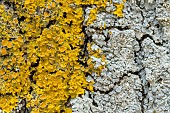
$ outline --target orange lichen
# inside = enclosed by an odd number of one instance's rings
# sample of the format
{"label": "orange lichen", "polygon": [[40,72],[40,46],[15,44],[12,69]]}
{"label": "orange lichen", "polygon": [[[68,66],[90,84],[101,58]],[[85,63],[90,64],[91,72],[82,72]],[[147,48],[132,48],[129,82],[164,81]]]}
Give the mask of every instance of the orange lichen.
{"label": "orange lichen", "polygon": [[2,46],[7,46],[8,42],[9,41],[5,39],[5,40],[2,41]]}
{"label": "orange lichen", "polygon": [[2,48],[1,51],[1,55],[6,55],[7,54],[7,50],[4,48]]}

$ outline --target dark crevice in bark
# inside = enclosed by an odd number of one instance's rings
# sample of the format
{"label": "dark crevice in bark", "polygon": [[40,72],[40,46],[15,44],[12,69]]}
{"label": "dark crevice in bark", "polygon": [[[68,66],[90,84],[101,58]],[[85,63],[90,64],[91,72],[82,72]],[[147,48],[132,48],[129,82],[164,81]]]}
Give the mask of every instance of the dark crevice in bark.
{"label": "dark crevice in bark", "polygon": [[70,98],[68,98],[66,103],[65,104],[66,107],[72,107],[71,102],[70,104],[71,98],[71,96],[68,97]]}
{"label": "dark crevice in bark", "polygon": [[22,31],[20,28],[19,33],[21,34],[25,34],[26,32],[27,31]]}
{"label": "dark crevice in bark", "polygon": [[63,12],[63,17],[66,18],[67,18],[67,13],[65,12]]}
{"label": "dark crevice in bark", "polygon": [[[148,81],[144,80],[143,77],[145,75],[143,75],[139,73],[139,78],[141,79],[142,85],[142,92],[141,90],[142,96],[142,100],[139,100],[141,104],[141,112],[144,113],[145,112],[144,108],[145,104],[145,100],[147,99],[148,90],[150,86]],[[143,69],[142,71],[144,71]],[[146,79],[146,78],[145,77],[145,79]],[[147,102],[148,104],[148,101]]]}
{"label": "dark crevice in bark", "polygon": [[29,91],[30,95],[33,90],[33,87],[31,86],[30,85]]}
{"label": "dark crevice in bark", "polygon": [[87,27],[85,26],[82,27],[82,32],[84,33],[85,37],[84,43],[83,46],[83,52],[86,57],[88,54],[87,48],[87,44],[90,40],[90,37],[87,36],[86,31],[85,31]]}
{"label": "dark crevice in bark", "polygon": [[89,98],[92,99],[92,105],[96,107],[98,107],[98,105],[95,101],[93,97],[91,96],[93,96],[89,91]]}
{"label": "dark crevice in bark", "polygon": [[32,62],[31,65],[31,67],[38,67],[40,60],[39,56],[35,63]]}
{"label": "dark crevice in bark", "polygon": [[[119,81],[115,82],[114,85],[114,86],[119,85],[120,85],[122,81],[123,81],[125,76],[128,76],[128,73],[136,75],[139,75],[140,73],[143,69],[141,69],[141,70],[133,72],[134,71],[128,71],[128,72],[123,74],[123,76],[119,77]],[[98,89],[93,88],[95,89],[94,90],[95,92],[99,91],[101,95],[102,94],[109,94],[112,90],[113,92],[114,87],[111,88],[107,91],[102,91]]]}
{"label": "dark crevice in bark", "polygon": [[27,107],[26,106],[26,99],[22,99],[20,103],[18,103],[22,105],[21,110],[19,110],[19,113],[29,113],[29,111]]}
{"label": "dark crevice in bark", "polygon": [[101,29],[102,28],[96,27],[95,26],[95,30],[97,30],[101,31],[103,29],[103,30],[106,29],[110,30],[115,28],[116,29],[120,30],[118,31],[123,31],[131,29],[130,26],[106,26],[106,27]]}
{"label": "dark crevice in bark", "polygon": [[134,75],[138,75],[139,73],[139,71],[134,71],[136,72],[130,71],[126,72]]}
{"label": "dark crevice in bark", "polygon": [[82,44],[81,46],[81,50],[78,56],[78,61],[82,66],[87,67],[88,65],[87,64],[88,56],[87,43],[91,42],[90,41],[90,39],[87,35],[85,29],[86,31],[86,26],[82,26],[82,31],[80,32],[84,33],[84,37],[85,35],[84,40],[83,46]]}
{"label": "dark crevice in bark", "polygon": [[119,77],[119,81],[114,83],[114,86],[119,85],[120,85],[122,81],[123,81],[125,76],[128,76],[128,74],[124,73],[123,76]]}
{"label": "dark crevice in bark", "polygon": [[138,42],[140,48],[139,50],[134,52],[135,59],[135,63],[137,63],[141,68],[136,74],[138,75],[141,81],[142,85],[142,91],[140,91],[142,94],[142,98],[143,99],[139,100],[141,104],[141,112],[143,113],[145,112],[144,108],[145,104],[144,102],[147,97],[148,91],[148,90],[150,86],[149,82],[146,80],[146,73],[145,68],[142,62],[143,58],[144,60],[144,55],[142,54],[143,50],[142,43],[146,38],[151,38],[149,39],[153,40],[151,36],[148,34],[146,34],[142,36],[141,39],[137,39],[136,37],[136,41]]}
{"label": "dark crevice in bark", "polygon": [[[33,79],[34,76],[37,71],[38,70],[31,70],[33,68],[38,66],[40,61],[40,58],[38,56],[38,60],[37,58],[36,63],[31,63],[31,66],[29,67],[29,71],[30,69],[31,71],[29,76],[29,80],[32,82],[30,83],[36,84],[36,80]],[[31,93],[33,90],[34,89],[30,86],[29,94],[30,93],[31,95]]]}
{"label": "dark crevice in bark", "polygon": [[141,40],[139,40],[141,43],[144,39],[149,38],[153,41],[153,43],[158,46],[163,46],[163,43],[157,42],[159,43],[155,42],[155,41],[151,35],[147,34],[146,34],[142,36]]}
{"label": "dark crevice in bark", "polygon": [[56,20],[50,20],[48,24],[47,24],[45,28],[49,28],[50,26],[55,24],[56,22]]}
{"label": "dark crevice in bark", "polygon": [[121,31],[128,30],[131,28],[128,26],[123,27],[121,26],[115,26],[115,28]]}
{"label": "dark crevice in bark", "polygon": [[107,36],[104,41],[107,43],[110,39],[110,38],[111,37]]}
{"label": "dark crevice in bark", "polygon": [[142,26],[144,23],[144,18],[145,18],[143,14],[143,11],[141,10],[142,22]]}
{"label": "dark crevice in bark", "polygon": [[32,83],[36,84],[36,82],[33,78],[33,77],[36,72],[36,70],[34,70],[30,72],[29,78]]}
{"label": "dark crevice in bark", "polygon": [[[114,90],[114,87],[111,88],[107,91],[102,91],[98,89],[97,90],[94,86],[94,91],[97,92],[97,91],[101,94],[108,94]],[[115,82],[114,85],[114,86],[119,85],[120,85],[122,81],[123,81],[125,76],[128,76],[128,74],[123,74],[120,78],[119,76],[119,81]]]}
{"label": "dark crevice in bark", "polygon": [[98,105],[93,98],[92,106],[93,105],[96,107],[98,107]]}
{"label": "dark crevice in bark", "polygon": [[20,26],[20,23],[26,19],[26,17],[22,16],[19,18],[18,17],[18,22]]}
{"label": "dark crevice in bark", "polygon": [[[87,26],[85,24],[84,26],[82,21],[82,28],[82,29],[80,33],[83,33],[84,35],[84,42],[82,46],[81,44],[81,50],[78,56],[78,61],[82,66],[87,67],[88,65],[87,66],[87,61],[89,56],[87,55],[89,54],[87,48],[87,44],[91,42],[92,42],[92,38],[90,36],[89,38],[86,32],[86,30]],[[86,7],[89,7],[85,5],[82,6],[83,10],[83,16],[85,16],[86,12],[85,11]],[[70,27],[72,24],[72,20],[69,25]]]}

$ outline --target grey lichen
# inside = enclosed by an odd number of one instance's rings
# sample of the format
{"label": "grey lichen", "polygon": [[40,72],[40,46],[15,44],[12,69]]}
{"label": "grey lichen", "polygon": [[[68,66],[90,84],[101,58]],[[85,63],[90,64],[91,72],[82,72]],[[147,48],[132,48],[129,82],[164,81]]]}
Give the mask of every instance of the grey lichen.
{"label": "grey lichen", "polygon": [[[86,91],[86,95],[81,98],[79,97],[73,100],[72,101],[73,109],[73,113],[141,113],[170,113],[170,45],[170,1],[166,0],[132,0],[126,2],[124,10],[123,9],[124,17],[122,18],[118,18],[112,14],[109,13],[114,9],[113,4],[107,4],[106,12],[99,12],[97,15],[97,20],[92,23],[91,25],[86,28],[86,32],[87,36],[92,38],[94,44],[92,47],[93,50],[101,49],[106,56],[106,62],[107,60],[106,68],[102,70],[100,77],[95,73],[88,75],[87,79],[95,81],[94,88],[94,93]],[[100,59],[96,59],[95,57],[92,57],[93,61],[96,61],[98,65],[102,63]],[[120,0],[118,0],[113,3],[118,3],[123,2]],[[86,11],[86,17],[88,14],[88,7]],[[99,29],[105,25],[106,25],[104,29]]]}

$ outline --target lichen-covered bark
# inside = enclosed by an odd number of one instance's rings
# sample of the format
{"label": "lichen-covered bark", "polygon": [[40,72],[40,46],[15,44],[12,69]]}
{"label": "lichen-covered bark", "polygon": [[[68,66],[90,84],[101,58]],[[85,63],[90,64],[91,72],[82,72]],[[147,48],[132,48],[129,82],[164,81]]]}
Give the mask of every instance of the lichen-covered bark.
{"label": "lichen-covered bark", "polygon": [[[91,48],[95,50],[96,49],[101,49],[103,53],[106,57],[107,64],[100,75],[93,73],[87,77],[95,81],[94,88],[94,93],[87,91],[86,90],[86,94],[71,101],[72,107],[74,113],[158,113],[170,113],[170,32],[170,1],[166,0],[133,0],[131,1],[126,1],[124,11],[123,9],[124,18],[118,18],[114,15],[109,13],[115,8],[113,4],[107,3],[106,11],[102,11],[97,14],[97,20],[85,29],[87,36],[92,39],[93,44]],[[86,7],[84,11],[86,12],[85,17],[85,21],[88,17],[88,12],[91,7]],[[94,57],[91,58],[99,65],[101,64],[101,59],[97,59]],[[113,3],[117,3],[122,1],[113,1]]]}

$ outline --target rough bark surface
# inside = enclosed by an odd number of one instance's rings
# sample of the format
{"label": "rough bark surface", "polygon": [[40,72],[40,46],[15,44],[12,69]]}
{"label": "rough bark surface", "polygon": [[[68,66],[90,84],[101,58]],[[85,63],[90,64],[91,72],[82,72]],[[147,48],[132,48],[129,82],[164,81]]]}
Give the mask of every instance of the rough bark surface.
{"label": "rough bark surface", "polygon": [[[85,21],[83,27],[87,43],[89,38],[94,44],[92,47],[93,50],[97,49],[101,49],[106,56],[107,63],[106,67],[102,72],[100,76],[95,73],[88,75],[87,80],[95,80],[94,88],[94,92],[85,91],[85,95],[71,100],[71,105],[74,113],[170,113],[170,0],[127,0],[123,11],[124,17],[122,18],[118,18],[114,15],[110,13],[116,9],[114,3],[119,3],[123,1],[119,0],[113,0],[112,4],[108,3],[105,11],[98,12],[96,21],[95,21],[89,26],[85,25],[86,21],[89,17],[90,9],[96,6],[84,6],[84,15]],[[28,113],[31,111],[26,108],[26,100],[21,100],[18,107],[18,110],[12,112],[16,113]],[[91,58],[96,62],[97,66],[101,64],[101,60],[93,57]],[[105,29],[100,29],[101,27],[105,27]]]}
{"label": "rough bark surface", "polygon": [[[101,76],[98,76],[94,73],[86,78],[91,79],[95,81],[93,93],[86,91],[86,94],[71,101],[73,113],[170,113],[170,32],[170,0],[132,0],[130,1],[126,1],[124,11],[123,9],[124,17],[122,18],[118,18],[112,14],[109,13],[115,9],[113,4],[108,4],[105,12],[99,12],[97,15],[97,20],[95,21],[89,26],[85,28],[87,38],[91,38],[94,43],[91,49],[101,49],[106,56],[107,62],[106,68],[102,71]],[[85,16],[85,20],[87,20],[90,9],[96,6],[89,6],[84,8]],[[100,59],[93,58],[96,64],[101,64]],[[121,0],[113,0],[113,3],[117,3],[121,2]],[[99,29],[104,26],[105,26],[105,29]]]}

